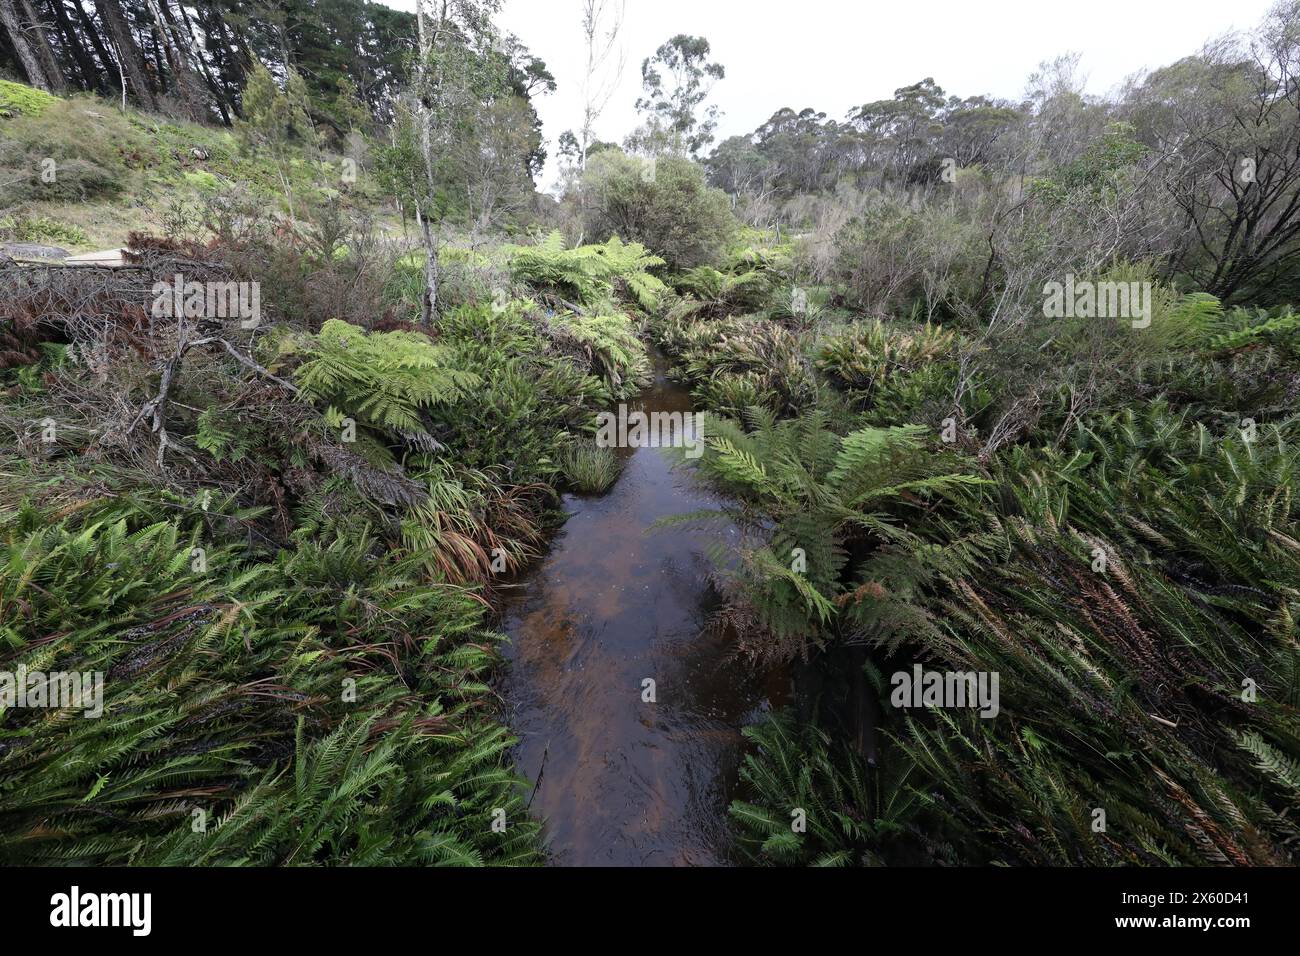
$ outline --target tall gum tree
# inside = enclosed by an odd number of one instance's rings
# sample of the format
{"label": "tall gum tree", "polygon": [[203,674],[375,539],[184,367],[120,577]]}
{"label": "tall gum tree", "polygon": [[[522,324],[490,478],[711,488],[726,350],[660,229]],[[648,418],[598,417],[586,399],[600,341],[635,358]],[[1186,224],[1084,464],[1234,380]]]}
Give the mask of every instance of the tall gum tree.
{"label": "tall gum tree", "polygon": [[442,239],[447,179],[456,174],[447,168],[457,153],[457,147],[473,127],[477,113],[505,88],[508,78],[505,59],[495,54],[498,40],[492,19],[500,10],[500,0],[417,0],[416,13],[418,43],[412,93],[414,119],[418,128],[418,174],[403,177],[413,185],[420,184],[419,194],[411,197],[426,256],[424,271],[425,287],[421,305],[422,321],[430,326],[438,315],[439,274],[439,251]]}

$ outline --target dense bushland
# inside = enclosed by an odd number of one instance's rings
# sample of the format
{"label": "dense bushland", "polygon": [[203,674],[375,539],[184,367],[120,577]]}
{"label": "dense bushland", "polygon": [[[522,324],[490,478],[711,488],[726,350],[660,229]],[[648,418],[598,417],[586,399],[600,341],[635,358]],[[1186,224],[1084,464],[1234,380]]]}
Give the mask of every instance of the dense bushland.
{"label": "dense bushland", "polygon": [[[6,862],[145,864],[524,864],[541,859],[538,825],[524,811],[525,786],[508,768],[509,736],[488,686],[500,637],[490,627],[491,584],[506,580],[536,555],[559,486],[599,490],[601,462],[590,462],[596,411],[635,389],[647,363],[635,311],[656,289],[644,250],[620,244],[565,250],[550,244],[501,250],[502,268],[465,257],[470,297],[449,306],[436,330],[418,325],[419,305],[402,278],[411,267],[399,248],[384,267],[360,222],[321,256],[317,222],[294,233],[247,224],[238,237],[220,231],[207,245],[135,237],[135,272],[112,273],[8,267],[0,274],[5,446],[0,472],[7,504],[0,514],[0,658],[6,671],[103,673],[104,716],[91,720],[67,710],[10,710],[0,731],[0,801]],[[160,315],[149,307],[152,282],[180,271],[214,281],[277,273],[293,278],[266,289],[263,322],[251,331],[198,317]],[[358,325],[332,317],[334,299],[320,293],[360,270],[389,282],[350,283]],[[557,311],[539,304],[572,279],[587,306]],[[516,294],[474,298],[511,272]]]}
{"label": "dense bushland", "polygon": [[[735,643],[737,667],[800,662],[800,704],[748,728],[740,798],[730,807],[740,850],[755,864],[1295,865],[1300,788],[1300,529],[1293,501],[1300,432],[1300,164],[1300,4],[1283,0],[1262,25],[1132,81],[1110,100],[1086,95],[1072,56],[1043,65],[1020,102],[950,96],[929,78],[837,119],[784,108],[752,134],[711,146],[718,119],[708,93],[726,75],[704,38],[676,35],[642,64],[644,123],[619,146],[596,139],[602,84],[590,70],[582,128],[561,138],[564,179],[554,200],[532,188],[545,156],[530,99],[554,85],[544,65],[492,26],[492,0],[453,0],[428,24],[351,3],[304,8],[292,49],[256,16],[230,42],[187,47],[160,23],[162,50],[83,49],[99,20],[52,38],[39,29],[0,49],[41,89],[111,87],[92,67],[113,61],[130,107],[0,82],[0,228],[7,238],[75,243],[90,237],[72,211],[167,193],[159,237],[131,236],[131,270],[110,274],[0,265],[0,542],[0,665],[106,673],[105,717],[84,721],[68,710],[0,714],[0,860],[48,863],[533,863],[542,857],[491,692],[493,586],[529,565],[554,522],[558,491],[600,494],[618,478],[619,456],[591,441],[597,413],[638,393],[655,343],[710,417],[696,475],[724,494],[721,508],[677,519],[735,525],[741,543],[716,553],[717,628]],[[150,310],[152,283],[183,273],[195,281],[261,284],[263,316],[252,326]],[[998,676],[997,715],[962,707],[910,709],[893,699],[893,676],[915,668]],[[1123,309],[1083,299],[1054,314],[1049,289],[1077,283],[1126,291]],[[115,0],[96,11],[104,29],[148,25],[153,11]],[[588,63],[617,34],[587,6]],[[220,5],[199,4],[201,35],[221,35]]]}
{"label": "dense bushland", "polygon": [[[1156,290],[1149,327],[1107,318],[1025,325],[1019,337],[982,337],[974,367],[966,350],[980,330],[960,321],[885,320],[817,307],[815,289],[801,325],[782,320],[783,304],[749,316],[709,319],[701,302],[685,299],[654,326],[701,402],[720,414],[698,470],[736,502],[721,515],[748,531],[738,555],[719,555],[719,582],[730,601],[719,620],[755,658],[811,658],[826,677],[809,726],[782,716],[755,730],[744,776],[752,792],[733,807],[740,836],[757,861],[1059,864],[1294,864],[1297,733],[1297,614],[1300,610],[1300,532],[1293,507],[1300,386],[1295,317],[1289,310],[1225,309],[1213,296]],[[917,664],[944,671],[997,673],[1002,709],[992,721],[970,711],[907,711],[891,706],[891,675]],[[863,695],[879,699],[878,747],[863,744]],[[958,383],[971,368],[979,404],[964,415]],[[807,833],[790,830],[796,808],[809,813]]]}

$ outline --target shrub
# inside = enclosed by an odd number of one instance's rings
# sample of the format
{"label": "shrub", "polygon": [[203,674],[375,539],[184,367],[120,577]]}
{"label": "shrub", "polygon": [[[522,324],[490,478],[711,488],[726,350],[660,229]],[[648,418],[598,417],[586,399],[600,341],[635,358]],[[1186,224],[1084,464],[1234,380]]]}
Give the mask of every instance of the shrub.
{"label": "shrub", "polygon": [[457,309],[442,316],[439,322],[440,343],[454,354],[453,365],[479,378],[471,401],[431,410],[440,441],[456,448],[458,458],[471,468],[497,468],[502,475],[522,484],[545,481],[554,475],[553,450],[562,445],[566,434],[579,432],[593,423],[596,411],[614,399],[605,382],[574,362],[549,339],[533,305],[515,301],[502,308],[484,305]]}
{"label": "shrub", "polygon": [[612,311],[604,311],[591,315],[563,314],[550,321],[551,330],[556,339],[576,350],[588,366],[604,378],[615,398],[626,398],[636,392],[649,375],[650,363],[646,349],[627,315]]}
{"label": "shrub", "polygon": [[737,228],[726,194],[707,185],[702,167],[689,160],[668,156],[658,158],[650,176],[648,162],[611,149],[591,157],[581,186],[587,201],[588,230],[600,239],[616,236],[640,242],[664,258],[672,269],[683,270],[718,262]]}
{"label": "shrub", "polygon": [[901,314],[918,308],[925,317],[951,315],[976,298],[988,257],[981,254],[979,230],[970,222],[941,206],[914,208],[902,194],[870,194],[863,211],[834,235],[835,259],[830,273],[842,286],[846,301],[855,308],[877,315]]}
{"label": "shrub", "polygon": [[675,284],[681,293],[693,296],[705,306],[709,314],[722,315],[737,313],[752,313],[761,307],[771,290],[771,279],[764,271],[756,269],[727,274],[708,266],[699,266],[678,277]]}
{"label": "shrub", "polygon": [[[0,142],[0,166],[20,176],[20,191],[25,199],[47,199],[55,201],[77,201],[117,195],[127,187],[131,176],[121,156],[141,140],[141,133],[119,114],[109,109],[96,109],[94,101],[54,101],[36,115],[26,115],[6,123]],[[54,182],[48,182],[41,177],[47,160],[54,160]]]}
{"label": "shrub", "polygon": [[879,390],[931,367],[935,363],[951,358],[956,344],[955,334],[928,324],[910,332],[890,327],[879,321],[868,321],[850,326],[824,342],[819,349],[817,367],[835,386],[852,394],[858,400],[869,406]]}
{"label": "shrub", "polygon": [[37,243],[50,242],[76,246],[88,244],[89,240],[84,230],[77,226],[67,225],[48,217],[30,218],[23,217],[16,219],[0,220],[0,233],[8,233],[15,241]]}
{"label": "shrub", "polygon": [[[819,387],[812,365],[805,356],[802,338],[782,326],[766,320],[749,320],[729,323],[701,322],[686,333],[693,339],[692,346],[683,353],[685,377],[697,386],[697,394],[706,402],[731,396],[758,396],[760,405],[779,416],[793,415],[817,405]],[[734,382],[715,388],[713,384],[734,377],[749,379],[749,385]],[[718,405],[715,410],[738,416],[743,409]]]}
{"label": "shrub", "polygon": [[477,377],[449,366],[450,352],[418,332],[371,333],[334,319],[323,326],[320,334],[291,347],[305,351],[309,357],[298,369],[294,376],[310,397],[325,402],[342,417],[359,416],[368,424],[395,434],[411,434],[423,431],[422,410],[435,405],[459,401],[480,383]]}

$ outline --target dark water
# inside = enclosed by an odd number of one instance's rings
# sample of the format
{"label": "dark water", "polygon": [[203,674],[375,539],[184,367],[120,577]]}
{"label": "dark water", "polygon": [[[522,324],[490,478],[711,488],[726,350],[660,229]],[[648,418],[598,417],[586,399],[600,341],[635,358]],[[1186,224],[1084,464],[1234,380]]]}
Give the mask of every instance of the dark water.
{"label": "dark water", "polygon": [[[649,530],[659,519],[715,506],[716,502],[660,449],[627,450],[626,468],[616,487],[603,498],[566,498],[571,517],[544,560],[506,600],[503,626],[512,639],[503,689],[512,728],[522,741],[515,755],[519,771],[533,781],[541,777],[531,810],[546,820],[549,845],[556,865],[720,865],[728,862],[727,807],[734,793],[743,744],[739,730],[768,707],[785,703],[785,678],[759,679],[731,655],[731,644],[705,626],[717,598],[709,585],[706,552],[711,543],[736,539],[736,529],[701,530],[681,527]],[[660,362],[654,385],[629,407],[634,411],[690,411],[689,394],[666,379]],[[643,680],[655,680],[656,703],[643,702]]]}

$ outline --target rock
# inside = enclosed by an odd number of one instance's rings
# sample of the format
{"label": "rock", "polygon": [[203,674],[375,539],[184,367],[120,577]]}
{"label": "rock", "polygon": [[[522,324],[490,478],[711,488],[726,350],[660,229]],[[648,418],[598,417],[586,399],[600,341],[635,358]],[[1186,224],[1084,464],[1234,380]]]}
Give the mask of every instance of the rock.
{"label": "rock", "polygon": [[52,246],[29,243],[0,243],[0,254],[15,259],[34,259],[57,260],[65,259],[71,254],[66,250]]}

